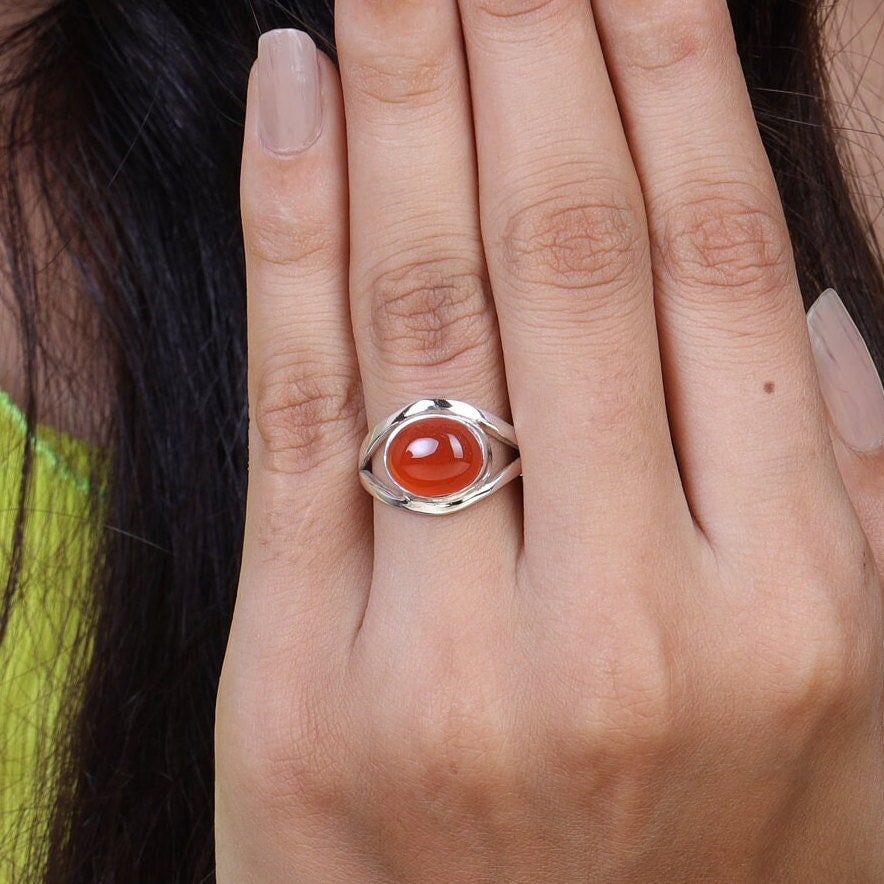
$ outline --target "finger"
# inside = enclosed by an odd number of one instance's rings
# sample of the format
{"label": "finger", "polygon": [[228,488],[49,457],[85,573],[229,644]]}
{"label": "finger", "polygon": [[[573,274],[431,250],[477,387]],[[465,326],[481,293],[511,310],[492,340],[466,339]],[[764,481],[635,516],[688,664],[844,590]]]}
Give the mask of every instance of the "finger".
{"label": "finger", "polygon": [[342,97],[336,70],[326,57],[317,55],[311,41],[298,31],[276,31],[263,35],[259,44],[259,61],[250,79],[241,190],[247,268],[250,426],[248,504],[237,615],[238,627],[251,638],[244,646],[290,666],[292,655],[305,648],[345,647],[344,637],[355,635],[370,580],[370,508],[357,482],[355,467],[359,443],[365,429],[358,371],[349,318],[347,291],[347,214],[346,155]]}
{"label": "finger", "polygon": [[821,295],[808,311],[807,319],[815,365],[828,415],[832,441],[840,473],[870,546],[880,575],[884,575],[884,388],[872,358],[859,331],[841,300],[832,289]]}
{"label": "finger", "polygon": [[526,552],[538,549],[538,562],[544,570],[550,560],[584,566],[573,548],[585,549],[596,561],[627,553],[621,540],[624,526],[639,533],[652,526],[671,525],[686,510],[669,437],[654,316],[649,252],[642,200],[588,4],[578,0],[460,0],[476,124],[483,230],[490,275],[498,309],[513,415],[520,435],[524,481]]}
{"label": "finger", "polygon": [[[351,308],[370,427],[414,400],[436,397],[461,399],[508,418],[508,404],[496,319],[482,252],[468,86],[456,5],[445,3],[367,3],[362,0],[342,0],[336,6],[336,35],[347,114],[351,212]],[[515,485],[471,508],[439,519],[377,504],[375,517],[376,575],[396,575],[380,589],[392,599],[402,592],[412,606],[426,602],[435,613],[442,594],[448,606],[453,602],[451,582],[440,579],[439,560],[449,556],[476,568],[513,559],[518,533],[513,531],[513,513],[517,511]],[[421,598],[413,598],[412,586],[422,585]]]}
{"label": "finger", "polygon": [[[787,229],[774,177],[763,147],[740,65],[726,0],[664,0],[655,4],[602,0],[593,5],[645,198],[653,250],[657,312],[664,362],[670,421],[685,485],[694,515],[711,538],[745,524],[747,515],[782,524],[780,501],[804,499],[809,490],[807,465],[830,457],[821,405],[817,397],[798,282]],[[827,473],[835,490],[835,469]]]}
{"label": "finger", "polygon": [[884,594],[884,451],[884,447],[861,457],[845,444],[834,427],[830,427],[832,431],[832,442],[840,474],[853,507],[868,542],[881,585],[881,589]]}

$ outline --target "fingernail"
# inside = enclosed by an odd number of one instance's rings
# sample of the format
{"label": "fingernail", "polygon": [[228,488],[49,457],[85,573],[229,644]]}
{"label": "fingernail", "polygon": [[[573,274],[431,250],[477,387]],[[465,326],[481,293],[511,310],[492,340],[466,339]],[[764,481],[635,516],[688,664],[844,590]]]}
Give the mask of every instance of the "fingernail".
{"label": "fingernail", "polygon": [[258,44],[259,136],[265,148],[272,153],[284,156],[299,154],[308,148],[318,137],[321,127],[321,109],[318,60],[315,44],[306,33],[293,29],[277,29],[262,34]]}
{"label": "fingernail", "polygon": [[821,388],[830,417],[838,433],[847,445],[860,451],[873,451],[884,446],[884,387],[863,338],[837,293],[831,288],[822,293],[808,311],[807,318],[814,357]]}

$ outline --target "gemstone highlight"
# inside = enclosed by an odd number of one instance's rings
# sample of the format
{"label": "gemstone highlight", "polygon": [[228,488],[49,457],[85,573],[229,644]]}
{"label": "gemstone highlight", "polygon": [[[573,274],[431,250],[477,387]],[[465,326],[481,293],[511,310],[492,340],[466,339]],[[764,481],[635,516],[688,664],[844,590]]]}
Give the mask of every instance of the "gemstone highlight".
{"label": "gemstone highlight", "polygon": [[462,491],[471,485],[481,473],[484,465],[484,449],[478,438],[467,426],[457,420],[442,416],[433,416],[406,424],[391,438],[387,448],[386,465],[393,480],[408,493],[423,497],[442,497]]}

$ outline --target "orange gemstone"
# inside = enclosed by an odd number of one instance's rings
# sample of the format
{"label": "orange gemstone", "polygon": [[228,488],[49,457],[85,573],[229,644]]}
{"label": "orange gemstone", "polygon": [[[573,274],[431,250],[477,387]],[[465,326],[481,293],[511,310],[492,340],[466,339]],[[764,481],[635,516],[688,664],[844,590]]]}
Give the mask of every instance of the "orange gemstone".
{"label": "orange gemstone", "polygon": [[430,417],[406,425],[393,436],[387,450],[387,466],[391,476],[398,485],[410,493],[423,497],[446,496],[463,490],[473,483],[482,471],[484,458],[483,447],[472,431],[461,422],[445,417]]}

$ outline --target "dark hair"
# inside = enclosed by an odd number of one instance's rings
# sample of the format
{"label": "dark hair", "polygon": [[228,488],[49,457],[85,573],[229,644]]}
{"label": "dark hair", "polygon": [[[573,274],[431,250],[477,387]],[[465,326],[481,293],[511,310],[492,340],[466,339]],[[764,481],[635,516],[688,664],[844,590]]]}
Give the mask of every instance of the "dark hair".
{"label": "dark hair", "polygon": [[[70,715],[62,720],[54,752],[59,778],[51,783],[49,832],[23,833],[31,845],[35,881],[201,881],[213,879],[213,730],[215,695],[235,597],[244,517],[247,425],[244,271],[238,205],[238,177],[246,81],[260,31],[279,26],[300,26],[334,57],[332,0],[61,0],[0,44],[0,57],[11,62],[0,86],[0,107],[7,158],[0,243],[5,243],[29,386],[24,407],[32,432],[41,388],[34,379],[51,374],[75,390],[77,373],[46,346],[43,332],[53,287],[37,270],[37,243],[28,243],[22,182],[27,176],[45,209],[51,241],[64,260],[94,363],[107,366],[109,389],[76,389],[79,403],[92,409],[107,452],[108,487],[101,540],[91,579],[86,625],[94,632],[94,649],[83,638],[66,686]],[[783,197],[802,287],[808,303],[829,284],[842,294],[881,365],[884,360],[884,273],[865,218],[851,200],[823,71],[821,4],[796,0],[730,0],[735,29],[758,120]],[[24,591],[20,554],[32,454],[25,461],[13,560],[0,617],[0,636],[5,629],[14,593]]]}

